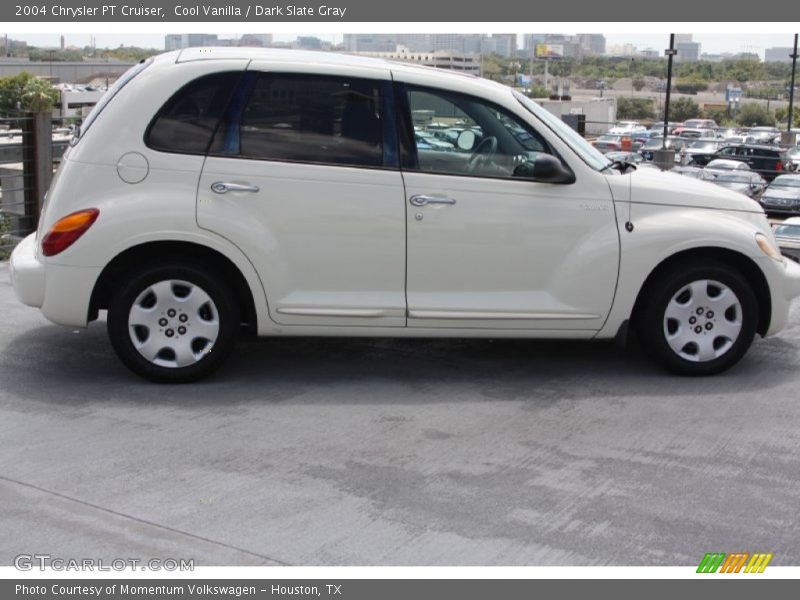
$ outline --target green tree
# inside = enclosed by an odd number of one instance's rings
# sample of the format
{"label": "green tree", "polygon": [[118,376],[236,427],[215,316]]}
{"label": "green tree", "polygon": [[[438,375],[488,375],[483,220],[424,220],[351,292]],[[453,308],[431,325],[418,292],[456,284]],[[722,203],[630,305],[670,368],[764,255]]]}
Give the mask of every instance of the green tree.
{"label": "green tree", "polygon": [[22,90],[21,99],[21,105],[24,110],[35,112],[47,112],[52,111],[53,107],[58,102],[59,96],[58,91],[48,82],[42,79],[36,78],[31,78],[25,85]]}
{"label": "green tree", "polygon": [[653,101],[645,98],[635,98],[619,97],[617,100],[617,117],[620,119],[631,119],[640,120],[653,119],[655,116],[655,111]]}
{"label": "green tree", "polygon": [[707,81],[702,80],[698,75],[694,74],[695,75],[680,79],[674,84],[677,92],[688,94],[695,94],[699,91],[707,90],[708,86]]}
{"label": "green tree", "polygon": [[696,102],[689,98],[678,98],[670,102],[670,120],[679,121],[684,121],[688,119],[697,118],[701,116],[701,112],[700,108]]}
{"label": "green tree", "polygon": [[775,118],[772,112],[764,106],[754,103],[746,103],[741,106],[737,114],[736,119],[739,124],[746,126],[775,126]]}
{"label": "green tree", "polygon": [[[788,108],[782,107],[775,110],[775,119],[780,126],[785,126],[787,121],[788,113]],[[800,108],[793,107],[793,116],[792,123],[793,127],[800,127]]]}
{"label": "green tree", "polygon": [[6,77],[0,78],[0,111],[5,113],[22,109],[21,101],[23,90],[26,85],[34,77],[31,73],[23,72],[15,76]]}
{"label": "green tree", "polygon": [[632,79],[632,86],[636,91],[640,91],[644,88],[646,83],[644,79],[639,77]]}
{"label": "green tree", "polygon": [[726,109],[718,107],[713,107],[711,108],[707,108],[703,110],[703,118],[711,119],[721,126],[728,124],[732,124],[733,122]]}

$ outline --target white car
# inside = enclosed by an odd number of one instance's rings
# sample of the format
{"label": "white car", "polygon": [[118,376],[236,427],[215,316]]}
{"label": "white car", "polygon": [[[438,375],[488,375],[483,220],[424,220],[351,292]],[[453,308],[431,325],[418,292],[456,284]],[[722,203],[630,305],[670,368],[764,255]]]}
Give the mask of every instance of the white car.
{"label": "white car", "polygon": [[[123,362],[136,373],[156,381],[188,381],[206,375],[222,363],[243,331],[263,336],[361,336],[613,339],[634,328],[654,358],[680,374],[710,374],[729,368],[745,354],[755,334],[774,334],[786,325],[791,300],[800,294],[800,266],[782,258],[762,208],[742,195],[690,178],[608,161],[562,121],[510,87],[471,76],[372,58],[309,52],[228,48],[181,50],[143,61],[121,77],[88,117],[65,154],[46,198],[37,233],[20,242],[10,261],[11,278],[18,297],[57,324],[83,328],[105,309],[111,343]],[[412,116],[415,110],[434,110],[436,122],[459,122],[458,152],[416,148]]]}

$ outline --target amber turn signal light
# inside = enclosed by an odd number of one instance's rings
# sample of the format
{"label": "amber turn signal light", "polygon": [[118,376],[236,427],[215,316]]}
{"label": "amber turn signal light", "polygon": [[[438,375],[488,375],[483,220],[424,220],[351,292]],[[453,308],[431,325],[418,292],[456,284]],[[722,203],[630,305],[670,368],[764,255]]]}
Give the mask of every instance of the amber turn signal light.
{"label": "amber turn signal light", "polygon": [[44,256],[53,256],[59,254],[70,246],[86,232],[96,220],[99,215],[99,209],[91,208],[72,213],[57,221],[44,237],[41,245]]}

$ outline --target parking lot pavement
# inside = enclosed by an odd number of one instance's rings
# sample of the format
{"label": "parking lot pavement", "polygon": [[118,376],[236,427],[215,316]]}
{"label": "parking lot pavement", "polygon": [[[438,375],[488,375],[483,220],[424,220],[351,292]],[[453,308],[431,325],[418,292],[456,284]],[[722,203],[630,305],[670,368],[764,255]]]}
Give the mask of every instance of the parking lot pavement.
{"label": "parking lot pavement", "polygon": [[791,327],[778,337],[760,341],[732,372],[712,378],[680,378],[664,374],[635,352],[621,352],[611,344],[484,340],[276,339],[242,343],[226,368],[205,383],[167,387],[147,383],[130,374],[114,357],[101,322],[79,332],[55,326],[14,300],[5,266],[0,271],[0,564],[9,565],[21,553],[44,553],[69,558],[163,557],[194,558],[197,565],[291,564],[696,565],[707,551],[773,551],[773,564],[800,564],[800,401],[799,397],[800,306],[794,309]]}

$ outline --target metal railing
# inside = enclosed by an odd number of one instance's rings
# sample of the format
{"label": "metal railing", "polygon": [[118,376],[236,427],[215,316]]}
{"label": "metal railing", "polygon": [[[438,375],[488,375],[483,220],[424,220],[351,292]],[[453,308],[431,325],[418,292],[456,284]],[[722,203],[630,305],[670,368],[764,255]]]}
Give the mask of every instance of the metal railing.
{"label": "metal railing", "polygon": [[54,142],[54,125],[50,113],[17,113],[0,115],[0,260],[7,258],[18,242],[37,228],[41,207],[55,168],[68,143],[66,135],[57,135]]}

